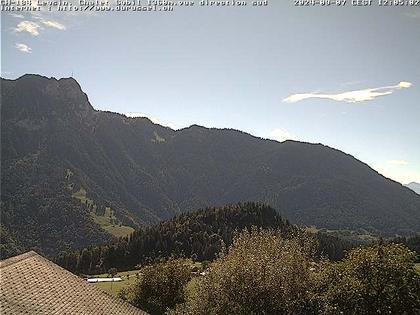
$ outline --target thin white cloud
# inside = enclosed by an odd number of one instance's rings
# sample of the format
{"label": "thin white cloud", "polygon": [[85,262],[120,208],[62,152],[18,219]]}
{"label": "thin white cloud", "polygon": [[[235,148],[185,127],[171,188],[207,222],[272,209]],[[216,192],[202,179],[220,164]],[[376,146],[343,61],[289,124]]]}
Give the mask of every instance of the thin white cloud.
{"label": "thin white cloud", "polygon": [[23,19],[24,17],[24,16],[20,14],[10,13],[9,14],[9,15],[16,18]]}
{"label": "thin white cloud", "polygon": [[389,164],[394,165],[404,166],[402,165],[408,165],[409,163],[405,160],[390,160],[386,162]]}
{"label": "thin white cloud", "polygon": [[279,128],[276,128],[270,132],[268,138],[271,139],[281,142],[288,140],[296,140],[296,137],[284,130]]}
{"label": "thin white cloud", "polygon": [[10,71],[1,71],[1,77],[4,77],[9,75],[13,73]]}
{"label": "thin white cloud", "polygon": [[416,170],[409,167],[404,167],[402,168],[398,166],[392,165],[379,165],[375,166],[374,164],[374,168],[381,174],[385,176],[403,184],[407,184],[411,182],[420,182],[420,172]]}
{"label": "thin white cloud", "polygon": [[62,24],[56,21],[48,20],[41,20],[42,24],[48,27],[55,28],[59,30],[66,30],[66,27]]}
{"label": "thin white cloud", "polygon": [[159,119],[143,113],[135,112],[128,112],[130,113],[125,113],[126,116],[132,118],[141,117],[150,119],[153,123],[163,126],[168,127],[174,130],[180,129],[181,128],[177,125],[173,123],[164,122]]}
{"label": "thin white cloud", "polygon": [[40,25],[34,22],[30,21],[21,21],[14,30],[17,32],[26,32],[32,35],[33,36],[38,36],[39,34]]}
{"label": "thin white cloud", "polygon": [[406,16],[410,18],[416,19],[420,19],[420,10],[415,11],[413,10],[414,11],[405,13]]}
{"label": "thin white cloud", "polygon": [[31,53],[32,49],[28,46],[26,44],[20,43],[16,43],[15,46],[15,48],[22,52],[27,53]]}
{"label": "thin white cloud", "polygon": [[41,31],[43,31],[47,28],[52,28],[63,31],[66,30],[66,26],[56,21],[43,19],[42,17],[32,17],[35,19],[39,20],[39,22],[35,22],[26,20],[19,23],[18,24],[14,30],[16,32],[25,32],[30,34],[33,36],[37,36],[39,35]]}
{"label": "thin white cloud", "polygon": [[335,94],[313,93],[308,93],[294,94],[289,96],[283,100],[283,102],[292,103],[298,102],[307,99],[315,98],[326,99],[330,99],[335,101],[339,101],[351,103],[361,102],[365,101],[369,101],[381,96],[390,95],[396,91],[404,88],[408,88],[412,86],[412,83],[403,81],[395,85],[382,87],[357,90],[349,91]]}

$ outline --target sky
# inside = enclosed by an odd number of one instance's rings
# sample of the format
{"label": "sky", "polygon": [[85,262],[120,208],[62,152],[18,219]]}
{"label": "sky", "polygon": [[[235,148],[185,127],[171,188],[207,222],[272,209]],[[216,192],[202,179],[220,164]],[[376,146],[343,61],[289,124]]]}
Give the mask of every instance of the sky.
{"label": "sky", "polygon": [[341,150],[368,164],[383,175],[405,184],[413,181],[420,182],[420,6],[378,6],[374,1],[371,7],[352,6],[349,0],[345,6],[295,6],[293,1],[269,1],[267,6],[254,7],[249,0],[247,6],[200,6],[198,1],[191,7],[177,7],[171,12],[77,12],[42,11],[33,13],[1,12],[1,77],[15,79],[26,73],[34,73],[57,78],[73,76],[77,80],[95,108],[133,115],[147,116],[158,123],[177,129],[196,124],[211,127],[238,129],[260,137],[283,141],[287,139],[324,144]]}

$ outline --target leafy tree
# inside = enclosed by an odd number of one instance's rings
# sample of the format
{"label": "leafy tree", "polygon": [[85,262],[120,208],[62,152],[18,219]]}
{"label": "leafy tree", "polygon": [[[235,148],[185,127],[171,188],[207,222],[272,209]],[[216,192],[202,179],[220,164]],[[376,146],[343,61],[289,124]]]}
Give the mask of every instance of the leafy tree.
{"label": "leafy tree", "polygon": [[420,234],[419,234],[408,237],[398,237],[390,240],[390,242],[395,243],[399,243],[403,244],[413,251],[416,252],[416,262],[420,262]]}
{"label": "leafy tree", "polygon": [[120,297],[124,298],[134,305],[152,314],[164,314],[168,309],[173,308],[177,305],[184,302],[184,288],[191,278],[191,260],[170,258],[169,260],[144,267],[140,271],[140,277],[137,283],[131,288],[121,293]]}
{"label": "leafy tree", "polygon": [[169,313],[176,314],[279,314],[309,314],[313,312],[310,290],[311,286],[310,261],[307,256],[299,241],[283,239],[278,232],[254,229],[250,231],[244,231],[234,239],[233,244],[226,255],[222,254],[209,268],[206,275],[201,278],[196,278],[194,288],[188,291],[187,301]]}
{"label": "leafy tree", "polygon": [[391,244],[385,245],[381,242],[368,247],[353,249],[343,261],[336,263],[329,263],[319,275],[318,287],[321,307],[325,314],[420,314],[420,278],[414,269],[415,254],[402,244]]}

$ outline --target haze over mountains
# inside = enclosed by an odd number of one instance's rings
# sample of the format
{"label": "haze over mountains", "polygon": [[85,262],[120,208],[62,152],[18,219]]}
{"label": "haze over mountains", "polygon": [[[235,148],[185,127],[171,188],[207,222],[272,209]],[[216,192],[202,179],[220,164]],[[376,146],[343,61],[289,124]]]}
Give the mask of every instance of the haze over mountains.
{"label": "haze over mountains", "polygon": [[405,186],[409,188],[418,194],[420,194],[420,184],[415,182],[412,182],[406,185]]}
{"label": "haze over mountains", "polygon": [[[138,227],[172,217],[176,214],[200,208],[244,201],[261,201],[269,204],[292,222],[332,229],[364,230],[385,235],[420,233],[420,196],[404,186],[382,176],[368,166],[349,155],[323,145],[288,141],[282,143],[258,138],[237,130],[204,128],[196,125],[177,131],[152,123],[148,118],[130,118],[120,114],[95,110],[75,79],[51,79],[35,75],[26,75],[16,80],[2,80],[1,134],[2,138],[1,193],[2,213],[1,232],[3,251],[11,254],[21,250],[35,247],[48,254],[103,242],[113,237],[99,224],[96,216],[107,217],[117,225]],[[112,209],[111,215],[104,209]]]}

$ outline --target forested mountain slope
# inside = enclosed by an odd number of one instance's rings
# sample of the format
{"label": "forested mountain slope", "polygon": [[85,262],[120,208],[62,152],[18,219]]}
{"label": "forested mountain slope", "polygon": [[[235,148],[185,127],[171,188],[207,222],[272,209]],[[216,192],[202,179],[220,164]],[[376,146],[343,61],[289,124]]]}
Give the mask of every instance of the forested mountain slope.
{"label": "forested mountain slope", "polygon": [[129,118],[124,115],[94,110],[76,80],[47,78],[35,75],[26,75],[16,80],[2,80],[1,137],[2,163],[1,167],[2,245],[4,255],[35,246],[48,254],[105,241],[121,233],[118,227],[135,228],[169,218],[177,214],[209,206],[215,206],[242,201],[260,201],[269,204],[293,222],[335,229],[361,229],[384,234],[407,234],[420,231],[420,196],[403,186],[380,175],[368,166],[349,155],[323,145],[287,141],[282,143],[261,139],[239,131],[227,129],[209,129],[195,125],[178,131],[155,124],[145,118]]}

